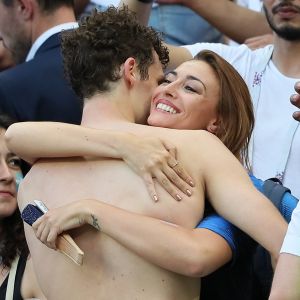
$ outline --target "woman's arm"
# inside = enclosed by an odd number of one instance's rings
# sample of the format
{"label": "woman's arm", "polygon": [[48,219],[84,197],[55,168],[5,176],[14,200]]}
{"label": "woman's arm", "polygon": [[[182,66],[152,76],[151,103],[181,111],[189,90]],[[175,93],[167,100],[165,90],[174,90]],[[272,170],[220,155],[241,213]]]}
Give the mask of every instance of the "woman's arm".
{"label": "woman's arm", "polygon": [[149,217],[130,212],[104,203],[100,201],[87,199],[75,202],[70,205],[50,210],[33,224],[33,228],[38,238],[49,247],[54,248],[57,235],[64,231],[81,226],[87,223],[114,239],[124,246],[152,263],[169,270],[175,272],[188,276],[197,277],[202,277],[214,271],[226,263],[231,259],[232,253],[231,249],[225,239],[219,235],[207,229],[189,229]]}
{"label": "woman's arm", "polygon": [[179,190],[190,197],[192,193],[193,180],[181,165],[177,164],[176,155],[176,148],[167,141],[162,141],[156,138],[141,138],[129,133],[105,130],[94,129],[76,125],[54,122],[24,122],[11,125],[7,130],[5,135],[8,148],[20,157],[29,162],[35,162],[38,158],[53,157],[72,157],[79,156],[108,157],[122,159],[140,176],[142,177],[150,194],[151,198],[157,201],[158,199],[153,180],[154,177],[163,187],[168,192],[177,200],[181,198]]}
{"label": "woman's arm", "polygon": [[233,224],[245,232],[270,252],[273,257],[277,258],[285,234],[287,229],[287,224],[274,205],[268,199],[255,189],[247,173],[240,163],[224,145],[218,139],[214,138],[206,140],[205,149],[202,145],[202,153],[197,152],[198,156],[198,160],[201,165],[201,171],[203,175],[207,198],[219,214]]}

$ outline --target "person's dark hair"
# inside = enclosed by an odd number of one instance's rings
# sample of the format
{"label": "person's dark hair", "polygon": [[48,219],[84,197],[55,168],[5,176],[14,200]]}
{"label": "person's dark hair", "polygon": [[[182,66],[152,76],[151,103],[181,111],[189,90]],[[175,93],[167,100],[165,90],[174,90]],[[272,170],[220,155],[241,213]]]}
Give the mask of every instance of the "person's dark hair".
{"label": "person's dark hair", "polygon": [[[41,10],[42,11],[47,12],[51,12],[62,6],[74,7],[74,1],[72,0],[36,0]],[[15,0],[2,0],[2,3],[7,6],[12,6]]]}
{"label": "person's dark hair", "polygon": [[[27,245],[23,226],[23,222],[21,218],[20,213],[17,208],[16,211],[10,216],[0,220],[0,256],[4,267],[11,267],[11,264],[16,256],[21,253],[25,255],[29,253]],[[14,123],[12,119],[6,115],[0,114],[0,129],[6,129],[13,123]]]}
{"label": "person's dark hair", "polygon": [[163,66],[167,64],[169,60],[168,50],[162,44],[159,34],[154,31],[154,29],[140,25],[137,20],[135,15],[125,7],[118,9],[110,6],[105,12],[95,12],[90,16],[83,19],[80,24],[78,29],[67,31],[62,33],[62,48],[65,72],[70,81],[75,93],[81,98],[87,98],[98,92],[108,92],[110,87],[109,83],[114,82],[120,79],[120,68],[127,58],[132,57],[136,59],[142,79],[144,80],[148,78],[148,68],[154,61],[153,50],[156,52]]}
{"label": "person's dark hair", "polygon": [[254,125],[254,118],[253,107],[250,94],[246,83],[233,66],[217,54],[211,51],[206,50],[199,53],[195,56],[195,59],[206,62],[214,71],[220,83],[220,98],[217,106],[218,124],[218,128],[216,135],[235,156],[249,167],[248,148],[250,139]]}

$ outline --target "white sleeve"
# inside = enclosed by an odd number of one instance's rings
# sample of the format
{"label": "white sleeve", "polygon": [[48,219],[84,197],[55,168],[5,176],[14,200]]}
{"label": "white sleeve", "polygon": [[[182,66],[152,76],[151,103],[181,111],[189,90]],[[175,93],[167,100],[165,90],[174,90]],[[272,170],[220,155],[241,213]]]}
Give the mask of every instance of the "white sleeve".
{"label": "white sleeve", "polygon": [[231,62],[235,56],[240,56],[241,51],[244,54],[245,49],[248,53],[249,49],[247,46],[243,45],[238,47],[234,47],[220,43],[196,43],[194,44],[181,46],[185,48],[191,53],[193,57],[201,51],[204,50],[210,50],[218,54],[228,61]]}
{"label": "white sleeve", "polygon": [[290,221],[287,232],[280,252],[283,253],[287,253],[295,255],[300,256],[300,202],[299,202],[292,215],[291,221]]}
{"label": "white sleeve", "polygon": [[224,44],[218,43],[197,43],[195,44],[182,46],[190,52],[192,56],[194,56],[203,50],[210,50],[216,53],[222,57],[228,62],[233,65],[247,83],[249,88],[252,84],[253,78],[253,74],[256,72],[255,67],[261,59],[263,52],[267,50],[266,47],[253,51],[245,45],[235,46],[229,46]]}

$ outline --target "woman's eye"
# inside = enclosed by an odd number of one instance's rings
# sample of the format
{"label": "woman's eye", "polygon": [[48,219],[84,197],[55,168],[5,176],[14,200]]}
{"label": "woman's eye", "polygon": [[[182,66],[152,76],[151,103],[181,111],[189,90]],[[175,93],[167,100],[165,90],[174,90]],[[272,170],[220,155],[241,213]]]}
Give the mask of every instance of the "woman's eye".
{"label": "woman's eye", "polygon": [[185,86],[185,89],[192,92],[196,92],[197,91],[190,86]]}
{"label": "woman's eye", "polygon": [[171,82],[171,81],[165,78],[164,77],[161,81],[160,79],[159,85],[166,84],[170,84]]}
{"label": "woman's eye", "polygon": [[16,157],[13,157],[8,160],[8,165],[12,168],[20,168],[21,164],[21,159]]}

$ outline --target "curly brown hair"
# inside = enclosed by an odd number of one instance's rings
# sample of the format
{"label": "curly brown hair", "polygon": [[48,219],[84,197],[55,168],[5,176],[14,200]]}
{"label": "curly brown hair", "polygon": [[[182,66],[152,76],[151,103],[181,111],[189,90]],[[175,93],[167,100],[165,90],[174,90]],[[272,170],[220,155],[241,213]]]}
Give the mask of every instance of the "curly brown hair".
{"label": "curly brown hair", "polygon": [[62,50],[64,61],[65,72],[70,81],[73,88],[77,95],[82,98],[88,98],[98,92],[104,92],[109,91],[110,87],[109,83],[114,82],[120,79],[120,68],[127,58],[132,57],[136,59],[138,65],[142,80],[148,79],[148,68],[154,61],[153,50],[155,50],[163,66],[166,66],[169,60],[169,54],[167,48],[163,45],[159,34],[154,29],[140,25],[137,20],[135,14],[131,12],[125,7],[118,9],[110,6],[105,12],[100,12],[94,11],[92,15],[85,18],[81,21],[78,29],[70,31],[66,31],[62,33]]}
{"label": "curly brown hair", "polygon": [[[11,264],[16,256],[17,255],[22,253],[26,256],[29,252],[26,241],[25,236],[23,224],[20,214],[19,209],[15,209],[17,210],[10,216],[0,220],[0,256],[2,260],[3,267],[11,267]],[[6,129],[14,122],[11,118],[5,115],[0,114],[0,128]]]}

